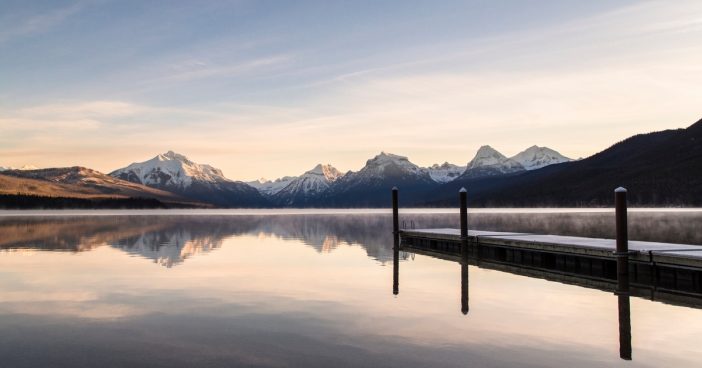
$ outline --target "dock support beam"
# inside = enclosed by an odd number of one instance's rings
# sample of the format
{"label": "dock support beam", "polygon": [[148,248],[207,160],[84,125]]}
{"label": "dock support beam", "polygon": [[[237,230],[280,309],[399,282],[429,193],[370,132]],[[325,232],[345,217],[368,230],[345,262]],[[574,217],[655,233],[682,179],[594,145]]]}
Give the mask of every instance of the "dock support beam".
{"label": "dock support beam", "polygon": [[617,289],[619,326],[620,358],[624,360],[632,360],[630,301],[629,290],[629,261],[627,211],[627,190],[621,186],[615,190],[615,210],[616,232],[616,250],[615,254],[617,258]]}
{"label": "dock support beam", "polygon": [[393,220],[393,295],[399,295],[399,249],[400,245],[399,230],[399,219],[398,188],[393,186],[392,191],[392,198]]}
{"label": "dock support beam", "polygon": [[399,239],[399,221],[398,198],[398,188],[393,186],[392,191],[392,196],[393,218],[393,235],[396,241]]}
{"label": "dock support beam", "polygon": [[628,293],[629,286],[629,274],[628,259],[629,255],[628,242],[627,207],[627,189],[620,187],[615,190],[615,210],[616,232],[616,250],[615,254],[617,258],[617,269],[618,291]]}
{"label": "dock support beam", "polygon": [[461,188],[459,192],[460,208],[460,235],[462,240],[467,240],[468,236],[468,232],[467,209],[467,191],[465,188]]}
{"label": "dock support beam", "polygon": [[467,208],[467,191],[464,187],[459,190],[460,214],[460,228],[461,250],[462,254],[461,263],[461,310],[462,314],[467,315],[469,311],[468,292],[468,231]]}

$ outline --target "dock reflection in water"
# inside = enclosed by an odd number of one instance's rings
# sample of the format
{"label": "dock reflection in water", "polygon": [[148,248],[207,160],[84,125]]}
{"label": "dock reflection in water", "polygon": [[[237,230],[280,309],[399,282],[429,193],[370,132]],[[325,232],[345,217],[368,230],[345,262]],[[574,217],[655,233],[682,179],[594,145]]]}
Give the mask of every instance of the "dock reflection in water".
{"label": "dock reflection in water", "polygon": [[[396,238],[393,248],[393,295],[399,295],[399,263],[401,251],[431,256],[441,259],[458,262],[460,265],[460,295],[461,313],[467,315],[469,311],[469,264],[471,261],[467,245],[462,247],[459,258],[449,258],[456,255],[451,252],[436,257],[442,253],[436,252],[431,252],[409,245],[403,245]],[[617,300],[618,307],[619,335],[619,346],[620,358],[624,360],[632,360],[630,297],[630,287],[628,277],[616,280],[617,286],[615,293]],[[564,277],[560,280],[558,280],[558,275],[554,274],[546,277],[551,281],[559,281],[570,284],[574,283],[573,277]],[[481,264],[489,268],[490,262],[485,260],[482,264],[477,258],[471,260],[478,268]],[[582,279],[583,284],[592,287],[586,279]],[[515,262],[512,266],[519,267],[519,264]],[[524,268],[528,269],[531,264],[526,264]],[[603,291],[609,291],[609,288],[602,288]],[[698,301],[702,304],[702,296]],[[513,272],[517,268],[512,268]]]}

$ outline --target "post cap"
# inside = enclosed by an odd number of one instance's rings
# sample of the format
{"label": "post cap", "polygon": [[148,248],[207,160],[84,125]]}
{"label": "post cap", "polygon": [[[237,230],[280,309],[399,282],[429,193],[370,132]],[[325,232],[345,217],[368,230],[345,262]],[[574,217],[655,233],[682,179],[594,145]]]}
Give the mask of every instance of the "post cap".
{"label": "post cap", "polygon": [[614,192],[617,193],[626,193],[627,191],[627,189],[623,187],[620,187],[616,188]]}
{"label": "post cap", "polygon": [[465,187],[463,187],[458,191],[461,193],[466,193],[467,191]]}
{"label": "post cap", "polygon": [[392,191],[397,191],[398,189],[395,185],[392,189]]}

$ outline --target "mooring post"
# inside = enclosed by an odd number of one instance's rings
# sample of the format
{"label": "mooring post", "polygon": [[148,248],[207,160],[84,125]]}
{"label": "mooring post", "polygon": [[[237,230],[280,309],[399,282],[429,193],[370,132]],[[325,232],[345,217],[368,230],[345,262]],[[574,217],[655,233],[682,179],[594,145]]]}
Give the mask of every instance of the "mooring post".
{"label": "mooring post", "polygon": [[627,207],[627,189],[620,187],[615,190],[615,211],[616,233],[616,250],[615,254],[617,258],[617,269],[618,293],[627,293],[629,290],[629,274],[628,259],[629,255],[628,242]]}
{"label": "mooring post", "polygon": [[399,221],[398,198],[398,188],[393,186],[392,191],[392,196],[393,218],[393,234],[395,239],[399,239]]}
{"label": "mooring post", "polygon": [[631,332],[630,305],[629,294],[629,269],[628,260],[629,256],[628,239],[627,208],[627,189],[620,187],[615,190],[615,211],[616,233],[616,250],[615,254],[617,258],[617,287],[618,305],[620,348],[620,358],[624,360],[632,360]]}
{"label": "mooring post", "polygon": [[462,240],[467,240],[468,236],[468,232],[467,209],[467,191],[464,187],[459,190],[460,208],[460,235]]}

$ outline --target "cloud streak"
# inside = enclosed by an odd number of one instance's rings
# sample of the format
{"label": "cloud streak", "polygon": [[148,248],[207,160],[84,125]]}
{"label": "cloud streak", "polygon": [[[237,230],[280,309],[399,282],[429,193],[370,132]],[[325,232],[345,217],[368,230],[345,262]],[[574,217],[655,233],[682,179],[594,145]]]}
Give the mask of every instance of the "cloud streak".
{"label": "cloud streak", "polygon": [[0,28],[0,44],[15,39],[46,32],[59,25],[82,10],[85,4],[79,3],[74,4],[61,8],[26,17],[14,23],[10,22],[6,22],[4,27]]}

